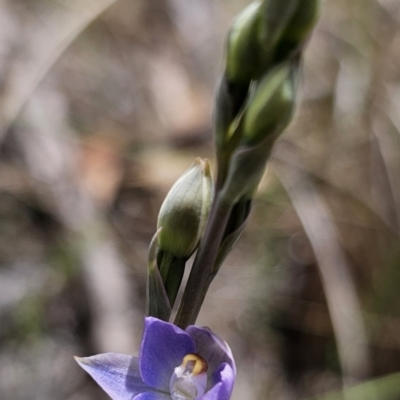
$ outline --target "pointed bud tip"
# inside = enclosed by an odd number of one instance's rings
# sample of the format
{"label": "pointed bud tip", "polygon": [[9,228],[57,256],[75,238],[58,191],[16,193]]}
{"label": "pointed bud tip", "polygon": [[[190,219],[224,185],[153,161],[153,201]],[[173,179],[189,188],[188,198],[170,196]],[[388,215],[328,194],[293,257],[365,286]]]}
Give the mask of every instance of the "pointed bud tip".
{"label": "pointed bud tip", "polygon": [[211,168],[209,160],[205,158],[198,157],[194,160],[193,165],[193,166],[197,166],[201,168],[202,173],[207,177],[211,176]]}

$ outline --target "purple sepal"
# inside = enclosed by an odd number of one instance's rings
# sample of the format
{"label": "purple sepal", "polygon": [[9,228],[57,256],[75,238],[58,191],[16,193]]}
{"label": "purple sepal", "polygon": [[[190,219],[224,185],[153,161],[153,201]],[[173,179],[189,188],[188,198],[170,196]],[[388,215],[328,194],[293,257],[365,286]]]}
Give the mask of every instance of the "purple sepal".
{"label": "purple sepal", "polygon": [[139,360],[140,360],[140,371],[144,382],[149,386],[165,392],[169,392],[169,386],[171,377],[175,368],[181,364],[183,359],[187,354],[195,352],[195,346],[193,341],[189,334],[172,324],[157,319],[152,317],[145,318],[145,326],[144,333],[141,345]]}
{"label": "purple sepal", "polygon": [[138,358],[131,356],[113,353],[106,353],[84,358],[76,358],[76,360],[81,367],[92,376],[92,377],[113,400],[132,400],[135,395],[151,390],[143,381],[140,375]]}

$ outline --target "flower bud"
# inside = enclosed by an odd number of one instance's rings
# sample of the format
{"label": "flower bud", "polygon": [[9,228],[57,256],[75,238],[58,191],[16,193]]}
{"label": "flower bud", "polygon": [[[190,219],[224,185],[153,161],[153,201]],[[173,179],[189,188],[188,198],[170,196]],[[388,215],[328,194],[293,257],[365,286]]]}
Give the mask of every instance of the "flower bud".
{"label": "flower bud", "polygon": [[279,134],[286,126],[291,119],[294,103],[294,74],[296,66],[292,64],[285,63],[275,68],[268,73],[258,82],[254,94],[249,98],[249,102],[244,116],[243,123],[241,143],[247,145],[254,145],[266,138],[267,136]]}
{"label": "flower bud", "polygon": [[276,56],[275,61],[279,62],[281,60],[286,58],[300,47],[308,37],[315,25],[319,15],[321,0],[298,0],[297,8],[284,31],[277,47]]}
{"label": "flower bud", "polygon": [[260,66],[260,55],[259,37],[261,17],[261,3],[257,2],[253,2],[240,14],[236,18],[233,23],[230,30],[227,43],[226,64],[226,73],[229,80],[236,83],[244,83],[249,84],[251,80],[256,78],[259,72]]}
{"label": "flower bud", "polygon": [[252,198],[262,176],[268,158],[275,141],[289,123],[293,112],[297,77],[298,62],[294,60],[289,63],[282,64],[271,71],[258,81],[252,94],[249,98],[241,123],[241,138],[238,146],[231,158],[228,171],[221,194],[227,203],[236,204],[241,198],[248,199]]}
{"label": "flower bud", "polygon": [[157,223],[157,229],[162,228],[158,240],[159,249],[172,255],[178,258],[189,258],[193,252],[197,249],[206,224],[211,205],[213,189],[209,160],[197,158],[193,164],[174,184],[165,199],[160,210]]}
{"label": "flower bud", "polygon": [[299,0],[264,0],[262,3],[262,16],[261,37],[260,37],[262,46],[265,52],[275,48],[293,15],[297,9]]}
{"label": "flower bud", "polygon": [[265,0],[261,2],[257,1],[250,4],[234,21],[230,30],[227,43],[226,66],[226,74],[230,82],[237,84],[248,84],[253,80],[258,79],[269,67],[274,57],[276,48],[284,32],[286,32],[288,24],[292,20],[293,16],[296,11],[299,0]]}

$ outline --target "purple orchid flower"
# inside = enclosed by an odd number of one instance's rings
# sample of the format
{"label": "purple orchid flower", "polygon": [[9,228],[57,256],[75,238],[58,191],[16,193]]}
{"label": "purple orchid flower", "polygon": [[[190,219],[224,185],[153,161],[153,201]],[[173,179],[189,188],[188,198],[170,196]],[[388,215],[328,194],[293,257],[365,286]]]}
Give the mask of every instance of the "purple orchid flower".
{"label": "purple orchid flower", "polygon": [[145,320],[145,327],[141,345],[139,358],[127,355],[112,353],[101,354],[85,358],[75,358],[80,366],[91,375],[94,379],[113,400],[230,400],[236,374],[236,367],[229,347],[222,339],[207,328],[201,328],[194,326],[190,326],[183,330],[174,325],[148,316]]}

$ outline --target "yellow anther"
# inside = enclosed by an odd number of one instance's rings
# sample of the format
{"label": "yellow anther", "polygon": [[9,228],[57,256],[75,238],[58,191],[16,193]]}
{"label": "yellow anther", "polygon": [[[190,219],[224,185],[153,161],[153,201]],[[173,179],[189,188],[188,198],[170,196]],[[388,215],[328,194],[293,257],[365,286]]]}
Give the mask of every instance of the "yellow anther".
{"label": "yellow anther", "polygon": [[208,368],[207,362],[200,356],[197,354],[188,354],[183,358],[182,365],[185,369],[185,370],[190,371],[193,376],[195,376],[204,372],[207,372]]}

